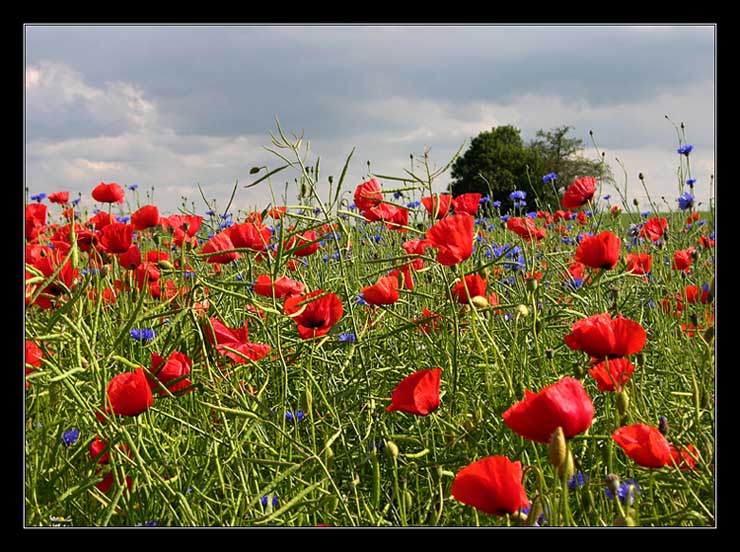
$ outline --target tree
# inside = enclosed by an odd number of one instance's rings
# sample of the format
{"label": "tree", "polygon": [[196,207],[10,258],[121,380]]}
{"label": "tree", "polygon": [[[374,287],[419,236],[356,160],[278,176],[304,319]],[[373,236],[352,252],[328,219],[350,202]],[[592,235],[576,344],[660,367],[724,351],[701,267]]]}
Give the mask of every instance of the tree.
{"label": "tree", "polygon": [[[560,207],[560,195],[556,191],[558,186],[569,186],[578,176],[590,176],[603,177],[605,172],[602,164],[577,156],[582,147],[582,140],[568,137],[571,127],[563,126],[546,132],[541,130],[536,133],[537,138],[526,145],[521,137],[520,130],[510,125],[504,125],[482,132],[472,140],[469,149],[453,164],[451,174],[453,180],[448,188],[453,195],[470,192],[478,192],[489,196],[492,201],[501,201],[503,213],[507,211],[514,205],[508,194],[516,190],[527,192],[528,211],[540,208],[552,210]],[[544,183],[543,176],[555,172],[558,176],[555,184]]]}

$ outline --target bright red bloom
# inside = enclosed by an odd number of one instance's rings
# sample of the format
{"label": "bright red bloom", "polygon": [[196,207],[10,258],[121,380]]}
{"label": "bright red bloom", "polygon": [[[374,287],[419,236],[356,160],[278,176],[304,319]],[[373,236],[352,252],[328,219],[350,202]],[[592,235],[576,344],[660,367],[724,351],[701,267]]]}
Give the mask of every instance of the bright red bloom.
{"label": "bright red bloom", "polygon": [[131,222],[136,230],[142,230],[158,226],[160,222],[159,209],[153,205],[146,205],[131,214]]}
{"label": "bright red bloom", "polygon": [[622,209],[617,205],[613,205],[610,209],[610,214],[613,218],[617,218],[622,213]]}
{"label": "bright red bloom", "polygon": [[157,263],[163,260],[167,261],[171,258],[167,252],[155,250],[151,250],[146,253],[146,261],[152,263]]}
{"label": "bright red bloom", "polygon": [[[155,377],[147,376],[147,380],[152,392],[158,388],[157,380],[167,388],[172,393],[191,387],[193,383],[185,377],[190,374],[192,362],[185,354],[175,351],[166,360],[157,353],[152,353],[151,361],[152,365],[151,372]],[[158,393],[161,397],[167,394],[164,389],[159,389]]]}
{"label": "bright red bloom", "polygon": [[224,253],[218,253],[223,251],[227,251],[235,249],[234,245],[226,232],[220,232],[212,237],[204,246],[201,251],[201,253],[216,253],[206,258],[206,262],[223,264],[228,263],[239,258],[240,254],[236,251],[232,251]]}
{"label": "bright red bloom", "polygon": [[[27,245],[26,258],[26,263],[40,271],[45,278],[52,276],[59,266],[62,265],[56,277],[43,291],[34,304],[46,309],[51,307],[50,298],[44,295],[59,296],[72,289],[79,273],[78,269],[73,268],[71,258],[62,264],[68,253],[60,249],[52,249],[46,246],[30,246],[31,253]],[[39,284],[27,287],[26,299],[27,304]],[[26,272],[26,278],[33,276],[30,272]]]}
{"label": "bright red bloom", "polygon": [[[433,246],[428,239],[413,239],[403,242],[401,245],[406,252],[410,255],[424,255],[426,248]],[[410,264],[417,270],[423,269],[423,259],[417,258]]]}
{"label": "bright red bloom", "polygon": [[358,210],[365,211],[370,209],[383,200],[383,196],[381,192],[381,188],[375,179],[372,179],[357,186],[354,193],[354,203]]}
{"label": "bright red bloom", "polygon": [[246,222],[232,225],[227,231],[231,240],[235,247],[240,248],[247,248],[256,251],[264,251],[269,243],[271,235],[270,229],[265,225],[258,222]]}
{"label": "bright red bloom", "polygon": [[626,271],[636,275],[644,275],[650,272],[651,268],[652,256],[649,254],[639,254],[629,253],[626,257]]}
{"label": "bright red bloom", "polygon": [[409,290],[413,290],[413,281],[411,271],[411,264],[408,264],[401,267],[398,269],[391,270],[388,275],[397,278],[399,287],[403,286],[403,288]]}
{"label": "bright red bloom", "polygon": [[689,444],[686,448],[680,446],[676,447],[672,444],[669,445],[671,456],[671,464],[676,467],[682,470],[692,470],[696,468],[697,459],[701,458],[699,453],[696,449],[693,444]]}
{"label": "bright red bloom", "polygon": [[256,280],[254,286],[254,292],[258,295],[268,297],[272,297],[274,288],[275,297],[279,299],[292,295],[299,295],[304,292],[305,288],[304,283],[284,277],[279,278],[273,283],[269,275],[259,275]]}
{"label": "bright red bloom", "polygon": [[616,234],[608,231],[604,231],[594,236],[585,236],[576,251],[575,260],[582,263],[591,268],[611,270],[615,267],[620,258],[621,240]]}
{"label": "bright red bloom", "polygon": [[527,439],[546,444],[557,427],[562,427],[565,437],[570,438],[583,432],[590,427],[594,416],[594,408],[591,400],[580,381],[571,377],[564,377],[557,382],[546,387],[536,394],[525,389],[525,399],[511,407],[501,415],[505,423],[517,434]]}
{"label": "bright red bloom", "polygon": [[98,237],[98,241],[100,248],[103,252],[111,254],[126,253],[132,245],[133,233],[134,229],[132,225],[116,222],[104,227]]}
{"label": "bright red bloom", "polygon": [[456,298],[458,303],[463,304],[468,304],[469,302],[468,296],[471,299],[477,296],[481,296],[485,297],[486,293],[487,281],[482,278],[479,274],[476,273],[466,276],[455,284],[452,289],[452,295]]}
{"label": "bright red bloom", "polygon": [[317,252],[319,248],[319,243],[315,231],[310,230],[300,234],[296,234],[290,237],[286,242],[284,246],[285,250],[289,250],[296,248],[292,252],[293,255],[303,257],[311,255]]}
{"label": "bright red bloom", "polygon": [[131,247],[124,253],[118,255],[120,266],[126,269],[134,269],[141,264],[141,253],[137,245],[131,245]]}
{"label": "bright red bloom", "polygon": [[422,369],[406,377],[397,385],[392,394],[391,405],[386,407],[386,412],[397,411],[423,416],[428,415],[439,407],[440,401],[440,388],[441,368]]}
{"label": "bright red bloom", "polygon": [[[36,343],[30,340],[25,340],[25,364],[27,365],[25,369],[25,376],[33,372],[32,368],[29,368],[28,365],[32,366],[35,368],[39,368],[43,357],[43,353]],[[30,384],[26,380],[25,387],[28,388]]]}
{"label": "bright red bloom", "polygon": [[546,232],[544,228],[537,227],[533,220],[528,217],[510,217],[507,221],[507,228],[521,237],[528,242],[534,237],[538,241],[546,237]]}
{"label": "bright red bloom", "polygon": [[627,356],[641,351],[647,340],[646,332],[639,323],[629,319],[623,318],[621,314],[612,320],[610,313],[601,313],[579,320],[571,328],[571,333],[565,336],[566,345],[573,350],[582,350],[592,357],[600,359],[606,357],[610,358]]}
{"label": "bright red bloom", "polygon": [[570,264],[565,275],[566,280],[575,279],[579,279],[585,284],[591,282],[591,277],[586,271],[586,266],[582,263],[573,261],[575,262]]}
{"label": "bright red bloom", "polygon": [[112,183],[106,184],[102,182],[92,190],[92,196],[96,201],[104,203],[123,203],[125,193],[121,186],[116,183]]}
{"label": "bright red bloom", "polygon": [[69,194],[68,190],[63,192],[57,192],[49,194],[48,198],[51,203],[66,205],[69,201]]}
{"label": "bright red bloom", "polygon": [[437,249],[437,261],[444,266],[451,266],[459,263],[468,258],[472,255],[474,235],[474,218],[467,214],[456,214],[445,218],[436,223],[425,233],[432,246]]}
{"label": "bright red bloom", "polygon": [[467,466],[458,472],[452,484],[451,493],[456,500],[490,515],[497,515],[512,514],[529,505],[529,500],[522,484],[522,469],[520,461],[512,462],[504,456],[490,456],[477,461]]}
{"label": "bright red bloom", "polygon": [[608,391],[617,392],[621,391],[622,387],[630,378],[635,368],[629,360],[625,358],[615,358],[606,360],[597,364],[587,372],[598,382],[598,391]]}
{"label": "bright red bloom", "polygon": [[433,194],[435,195],[421,198],[421,202],[429,214],[431,216],[436,219],[442,219],[449,213],[452,205],[452,196],[448,194]]}
{"label": "bright red bloom", "polygon": [[583,211],[579,211],[576,217],[579,225],[586,225],[588,222],[588,215]]}
{"label": "bright red bloom", "polygon": [[570,210],[566,211],[560,210],[556,210],[552,221],[556,223],[561,220],[566,220],[566,221],[570,220],[573,216],[573,215]]}
{"label": "bright red bloom", "polygon": [[455,213],[466,213],[472,216],[476,216],[479,207],[482,194],[478,193],[464,193],[453,198],[453,205]]}
{"label": "bright red bloom", "polygon": [[362,288],[363,299],[370,305],[387,305],[395,303],[399,299],[398,284],[398,277],[393,275],[389,275],[379,278],[376,284]]}
{"label": "bright red bloom", "polygon": [[654,242],[664,238],[664,236],[667,232],[668,226],[668,222],[666,218],[660,218],[654,217],[647,220],[640,231],[640,237],[647,238]]}
{"label": "bright red bloom", "polygon": [[428,335],[433,332],[436,333],[439,329],[439,322],[441,318],[440,314],[432,312],[428,308],[424,307],[422,311],[422,319],[417,320],[419,329],[423,332]]}
{"label": "bright red bloom", "polygon": [[139,367],[133,372],[120,374],[112,378],[107,387],[107,395],[111,405],[114,414],[133,417],[147,410],[153,403],[153,398],[152,393],[147,381],[143,368]]}
{"label": "bright red bloom", "polygon": [[371,222],[382,221],[388,229],[404,233],[408,231],[404,226],[408,226],[408,209],[402,207],[381,202],[370,209],[366,210],[361,213],[367,220]]}
{"label": "bright red bloom", "polygon": [[138,285],[139,289],[143,288],[145,284],[158,281],[160,277],[160,272],[157,266],[150,262],[145,262],[137,266],[135,272],[135,279]]}
{"label": "bright red bloom", "polygon": [[36,239],[38,235],[46,226],[47,208],[45,204],[38,203],[27,204],[25,208],[25,226],[26,240],[29,241]]}
{"label": "bright red bloom", "polygon": [[335,293],[325,293],[322,289],[306,294],[286,298],[284,306],[285,313],[296,322],[299,335],[303,340],[324,335],[339,321],[343,314],[342,302]]}
{"label": "bright red bloom", "polygon": [[115,218],[109,213],[104,211],[100,211],[86,222],[86,226],[93,225],[96,231],[100,231],[108,225],[116,222]]}
{"label": "bright red bloom", "polygon": [[668,464],[671,459],[671,452],[669,443],[657,428],[640,423],[632,425],[621,427],[612,434],[613,440],[623,449],[626,454],[640,466],[651,468],[659,468]]}
{"label": "bright red bloom", "polygon": [[681,270],[688,273],[695,250],[691,247],[685,250],[678,250],[674,253],[674,257],[672,267],[675,270]]}
{"label": "bright red bloom", "polygon": [[[242,328],[232,329],[227,327],[216,318],[210,318],[210,327],[208,327],[206,333],[210,343],[215,344],[218,352],[223,355],[233,360],[237,363],[243,363],[247,362],[245,357],[253,361],[259,360],[266,356],[270,350],[270,346],[266,344],[249,343],[248,338],[248,329],[246,319]],[[226,347],[239,352],[237,353],[226,349]]]}
{"label": "bright red bloom", "polygon": [[284,206],[278,206],[271,208],[268,212],[268,216],[269,216],[274,219],[279,219],[283,217],[287,211],[287,208]]}
{"label": "bright red bloom", "polygon": [[572,185],[567,189],[561,203],[562,207],[568,209],[577,209],[588,203],[593,197],[596,191],[596,179],[593,177],[583,177],[574,181]]}
{"label": "bright red bloom", "polygon": [[692,284],[685,287],[683,291],[683,295],[686,299],[688,303],[695,303],[700,302],[704,304],[711,302],[709,296],[710,294],[709,290],[702,289],[700,296],[698,286]]}
{"label": "bright red bloom", "polygon": [[181,247],[184,243],[193,241],[196,234],[202,223],[203,217],[192,215],[171,215],[168,217],[160,217],[160,223],[164,230],[172,229],[173,233],[173,240],[174,244]]}
{"label": "bright red bloom", "polygon": [[705,249],[710,248],[715,246],[715,240],[711,239],[706,236],[702,235],[700,238],[698,246],[705,248]]}

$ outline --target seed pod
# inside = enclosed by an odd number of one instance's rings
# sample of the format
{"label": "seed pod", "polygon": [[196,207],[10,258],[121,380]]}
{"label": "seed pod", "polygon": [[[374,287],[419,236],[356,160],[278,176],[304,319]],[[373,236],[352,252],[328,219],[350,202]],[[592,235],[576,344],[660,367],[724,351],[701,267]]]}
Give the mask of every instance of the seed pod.
{"label": "seed pod", "polygon": [[548,457],[551,464],[556,467],[560,467],[565,462],[567,453],[567,445],[562,427],[558,426],[551,435],[548,450]]}
{"label": "seed pod", "polygon": [[385,450],[387,454],[394,458],[397,458],[399,454],[399,449],[397,445],[392,441],[387,441],[386,444]]}
{"label": "seed pod", "polygon": [[519,304],[516,308],[517,314],[517,316],[525,317],[529,315],[529,310],[527,306],[523,304]]}

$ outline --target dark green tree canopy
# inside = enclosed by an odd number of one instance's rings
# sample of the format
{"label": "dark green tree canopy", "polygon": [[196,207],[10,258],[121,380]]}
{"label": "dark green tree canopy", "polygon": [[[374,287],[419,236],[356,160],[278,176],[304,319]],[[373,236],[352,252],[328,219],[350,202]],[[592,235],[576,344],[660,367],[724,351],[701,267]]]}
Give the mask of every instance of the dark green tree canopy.
{"label": "dark green tree canopy", "polygon": [[[472,140],[470,147],[452,166],[450,192],[454,195],[471,192],[478,192],[489,196],[492,201],[502,201],[502,211],[507,211],[513,206],[508,194],[516,190],[527,192],[527,211],[539,208],[554,210],[560,208],[561,193],[556,192],[558,188],[569,186],[577,177],[588,176],[603,178],[607,175],[607,168],[602,162],[588,160],[578,155],[583,145],[583,140],[567,136],[572,129],[568,126],[563,126],[547,131],[539,130],[534,140],[529,143],[524,142],[518,129],[510,125],[504,125],[482,132]],[[554,182],[544,182],[543,177],[551,173],[558,174]]]}

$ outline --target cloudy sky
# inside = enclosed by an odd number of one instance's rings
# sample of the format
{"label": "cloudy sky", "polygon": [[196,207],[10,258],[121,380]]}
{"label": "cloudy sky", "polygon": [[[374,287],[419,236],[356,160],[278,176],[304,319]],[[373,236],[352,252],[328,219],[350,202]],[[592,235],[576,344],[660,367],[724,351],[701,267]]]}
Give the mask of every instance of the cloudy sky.
{"label": "cloudy sky", "polygon": [[[93,205],[90,192],[97,183],[114,181],[126,187],[137,183],[141,201],[153,187],[153,200],[165,212],[176,212],[184,195],[201,213],[207,210],[196,184],[223,210],[236,180],[240,183],[233,205],[238,209],[262,208],[272,199],[266,182],[246,190],[251,166],[277,167],[283,163],[267,150],[277,115],[285,132],[303,133],[312,146],[309,162],[321,157],[321,189],[326,191],[328,174],[338,178],[348,153],[356,147],[344,187],[351,190],[367,176],[369,160],[374,173],[403,176],[413,153],[418,159],[428,149],[431,165],[444,166],[458,149],[482,131],[498,125],[514,124],[528,141],[539,130],[567,124],[588,146],[590,129],[622,185],[624,177],[616,157],[626,168],[630,196],[645,197],[636,175],[642,171],[654,200],[662,195],[675,207],[679,161],[677,132],[665,116],[686,125],[687,141],[695,146],[690,158],[698,199],[707,202],[715,158],[715,29],[711,26],[340,26],[30,26],[25,29],[25,176],[30,195],[65,190],[83,194],[83,203]],[[284,171],[273,179],[275,194],[281,194],[285,184],[298,174]],[[434,189],[441,192],[449,181],[448,173],[438,180]],[[596,157],[591,146],[585,154]]]}

